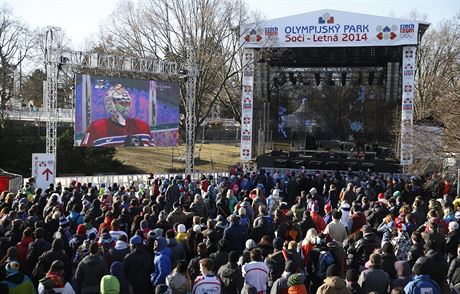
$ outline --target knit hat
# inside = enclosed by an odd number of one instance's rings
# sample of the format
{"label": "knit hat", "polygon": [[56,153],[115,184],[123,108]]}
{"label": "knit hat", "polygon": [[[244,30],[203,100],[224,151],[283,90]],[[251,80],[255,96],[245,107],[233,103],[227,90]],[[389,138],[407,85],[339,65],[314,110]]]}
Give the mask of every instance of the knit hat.
{"label": "knit hat", "polygon": [[60,217],[59,221],[59,225],[62,227],[64,227],[68,225],[69,223],[68,219],[64,217]]}
{"label": "knit hat", "polygon": [[279,237],[275,237],[273,241],[273,245],[274,249],[281,250],[283,247],[283,239]]}
{"label": "knit hat", "polygon": [[102,277],[100,284],[100,293],[103,294],[116,294],[120,293],[120,284],[118,280],[115,276],[110,275],[106,275]]}
{"label": "knit hat", "polygon": [[6,264],[5,269],[8,274],[15,273],[19,271],[20,266],[19,262],[15,261],[11,261]]}
{"label": "knit hat", "polygon": [[105,246],[111,245],[111,244],[113,240],[110,234],[109,233],[105,233],[101,236],[100,240],[100,244],[103,245],[107,245]]}
{"label": "knit hat", "polygon": [[76,234],[81,235],[85,235],[86,233],[86,226],[83,224],[81,224],[77,226]]}
{"label": "knit hat", "polygon": [[184,224],[179,224],[177,228],[177,231],[180,233],[184,233],[186,232],[186,228]]}
{"label": "knit hat", "polygon": [[94,231],[90,232],[88,235],[88,239],[91,240],[95,240],[97,237],[98,236],[96,232]]}
{"label": "knit hat", "polygon": [[332,210],[331,202],[328,202],[324,207],[324,211],[327,213],[331,212]]}
{"label": "knit hat", "polygon": [[200,233],[201,232],[201,228],[200,225],[197,224],[193,226],[193,231],[197,233]]}
{"label": "knit hat", "polygon": [[240,207],[238,211],[238,214],[241,216],[245,216],[246,214],[246,209],[244,207]]}
{"label": "knit hat", "polygon": [[246,249],[250,250],[251,249],[256,247],[256,244],[254,240],[250,239],[246,241],[245,245]]}
{"label": "knit hat", "polygon": [[138,245],[142,244],[142,238],[138,235],[133,236],[130,240],[130,244],[134,245]]}
{"label": "knit hat", "polygon": [[295,286],[293,285],[298,285],[302,284],[302,282],[301,275],[299,274],[292,274],[288,279],[288,287]]}

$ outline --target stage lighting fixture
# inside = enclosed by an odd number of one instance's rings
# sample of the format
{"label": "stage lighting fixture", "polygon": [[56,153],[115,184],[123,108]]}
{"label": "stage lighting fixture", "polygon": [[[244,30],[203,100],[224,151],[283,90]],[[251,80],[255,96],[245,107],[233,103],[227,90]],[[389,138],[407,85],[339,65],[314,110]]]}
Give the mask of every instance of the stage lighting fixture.
{"label": "stage lighting fixture", "polygon": [[380,86],[384,85],[385,81],[385,75],[384,71],[381,71],[379,77],[378,82],[377,82],[379,86]]}
{"label": "stage lighting fixture", "polygon": [[370,85],[370,87],[373,83],[374,76],[374,72],[369,72],[368,79],[368,85]]}
{"label": "stage lighting fixture", "polygon": [[319,73],[315,73],[315,81],[317,86],[319,86],[321,81],[320,80],[320,74]]}
{"label": "stage lighting fixture", "polygon": [[333,86],[335,85],[335,83],[333,79],[333,73],[328,73],[328,85]]}
{"label": "stage lighting fixture", "polygon": [[346,85],[346,81],[347,73],[343,72],[342,74],[341,72],[341,82],[342,86],[345,86]]}
{"label": "stage lighting fixture", "polygon": [[358,77],[358,82],[357,80],[358,84],[358,85],[362,85],[363,79],[363,73],[361,72],[359,72]]}

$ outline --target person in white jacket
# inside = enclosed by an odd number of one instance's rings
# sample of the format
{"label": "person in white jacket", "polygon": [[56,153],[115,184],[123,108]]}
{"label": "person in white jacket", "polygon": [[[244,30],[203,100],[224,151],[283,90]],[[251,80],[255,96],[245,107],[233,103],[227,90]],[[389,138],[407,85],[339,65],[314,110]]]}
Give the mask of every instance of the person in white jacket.
{"label": "person in white jacket", "polygon": [[55,260],[51,265],[50,269],[44,278],[40,280],[38,288],[38,294],[44,294],[46,290],[52,289],[55,293],[70,294],[76,294],[70,283],[64,281],[64,272],[65,270],[63,262],[59,260]]}

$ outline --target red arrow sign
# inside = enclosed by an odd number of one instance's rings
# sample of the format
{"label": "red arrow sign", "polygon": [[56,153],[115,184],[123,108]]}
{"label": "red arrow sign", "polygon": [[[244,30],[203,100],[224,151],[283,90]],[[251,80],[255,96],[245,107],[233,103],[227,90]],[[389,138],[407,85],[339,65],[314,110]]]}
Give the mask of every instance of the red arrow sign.
{"label": "red arrow sign", "polygon": [[48,168],[44,170],[42,174],[45,175],[46,179],[47,182],[49,179],[49,175],[53,174],[53,172]]}

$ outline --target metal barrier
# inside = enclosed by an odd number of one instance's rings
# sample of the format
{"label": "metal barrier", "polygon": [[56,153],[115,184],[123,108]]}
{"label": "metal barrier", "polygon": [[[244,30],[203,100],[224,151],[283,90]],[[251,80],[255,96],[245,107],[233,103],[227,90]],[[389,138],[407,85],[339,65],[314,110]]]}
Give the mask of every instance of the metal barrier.
{"label": "metal barrier", "polygon": [[[134,174],[130,175],[111,175],[89,176],[62,177],[55,177],[55,183],[60,183],[64,186],[68,186],[72,181],[83,183],[92,183],[97,185],[104,184],[109,184],[116,183],[120,185],[127,185],[132,182],[141,183],[147,183],[148,178],[150,174]],[[192,180],[198,180],[202,174],[207,175],[211,175],[215,178],[222,177],[228,177],[230,173],[226,172],[203,172],[201,173],[195,173],[191,174]],[[171,174],[154,174],[154,178],[169,178],[179,176],[185,178],[186,174],[182,173],[175,173]]]}
{"label": "metal barrier", "polygon": [[[14,109],[5,111],[8,116],[10,120],[33,121],[39,122],[43,121],[46,122],[49,116],[47,111],[43,108],[22,108],[18,109]],[[70,123],[74,121],[74,109],[64,109],[58,108],[58,122],[66,122]]]}
{"label": "metal barrier", "polygon": [[[281,174],[285,174],[287,173],[292,174],[293,171],[297,174],[301,173],[300,172],[300,169],[283,168],[263,167],[257,168],[261,168],[272,173],[272,174],[276,171],[277,171]],[[401,179],[407,180],[408,176],[404,174],[400,173],[393,173],[379,172],[378,174],[382,176],[385,179],[389,177],[393,178],[394,177]],[[304,169],[303,171],[308,174],[316,174],[318,171],[321,175],[329,173],[334,173],[337,171],[329,170],[318,170]],[[339,171],[339,172],[343,179],[344,178],[348,175],[348,171],[344,170]],[[358,174],[360,173],[355,171],[354,173]],[[366,172],[361,172],[364,173]]]}

